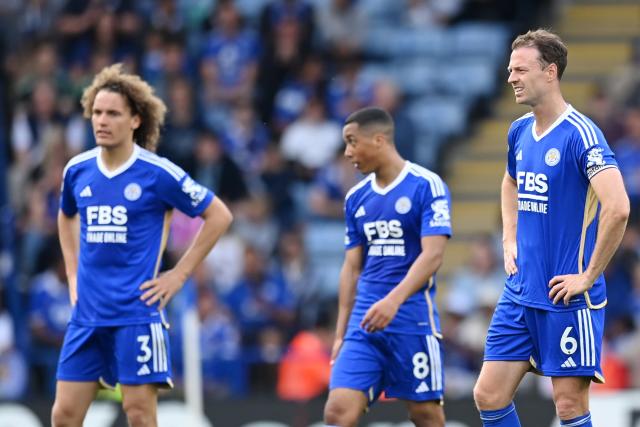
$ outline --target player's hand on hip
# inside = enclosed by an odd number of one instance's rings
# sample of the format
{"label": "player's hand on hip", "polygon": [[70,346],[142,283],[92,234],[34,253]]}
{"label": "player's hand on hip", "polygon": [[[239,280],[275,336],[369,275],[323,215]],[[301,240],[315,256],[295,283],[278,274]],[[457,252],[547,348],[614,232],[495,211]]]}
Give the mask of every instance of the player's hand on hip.
{"label": "player's hand on hip", "polygon": [[516,242],[503,242],[504,262],[504,268],[506,273],[510,276],[515,275],[518,271],[516,262],[517,258],[517,246]]}
{"label": "player's hand on hip", "polygon": [[553,304],[555,304],[562,300],[565,306],[569,305],[569,301],[573,296],[581,294],[589,290],[593,285],[593,281],[589,280],[584,274],[569,274],[565,275],[559,275],[554,277],[550,280],[548,285],[551,289],[549,293],[549,298],[553,300]]}
{"label": "player's hand on hip", "polygon": [[399,305],[389,298],[385,297],[371,306],[363,318],[360,325],[360,326],[369,333],[384,329],[392,321],[396,314],[399,307]]}
{"label": "player's hand on hip", "polygon": [[343,343],[343,339],[342,338],[338,338],[336,337],[333,344],[332,349],[331,355],[330,364],[333,365],[338,355]]}
{"label": "player's hand on hip", "polygon": [[159,301],[159,309],[163,310],[170,300],[182,287],[186,278],[176,271],[172,269],[167,271],[163,274],[156,278],[145,282],[139,288],[144,291],[140,298],[148,307]]}

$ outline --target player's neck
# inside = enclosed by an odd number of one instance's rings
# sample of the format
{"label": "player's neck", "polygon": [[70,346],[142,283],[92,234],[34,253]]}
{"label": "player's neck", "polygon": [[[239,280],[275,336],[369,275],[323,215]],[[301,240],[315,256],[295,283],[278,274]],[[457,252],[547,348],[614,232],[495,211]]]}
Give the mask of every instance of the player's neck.
{"label": "player's neck", "polygon": [[535,119],[536,134],[540,135],[546,131],[567,109],[568,105],[560,93],[550,96],[542,102],[533,107],[533,111]]}
{"label": "player's neck", "polygon": [[124,143],[111,147],[101,147],[100,153],[100,157],[103,164],[109,171],[115,170],[129,160],[134,150],[134,142]]}
{"label": "player's neck", "polygon": [[392,183],[402,171],[405,165],[405,161],[395,150],[381,165],[375,173],[376,184],[380,187],[383,188]]}

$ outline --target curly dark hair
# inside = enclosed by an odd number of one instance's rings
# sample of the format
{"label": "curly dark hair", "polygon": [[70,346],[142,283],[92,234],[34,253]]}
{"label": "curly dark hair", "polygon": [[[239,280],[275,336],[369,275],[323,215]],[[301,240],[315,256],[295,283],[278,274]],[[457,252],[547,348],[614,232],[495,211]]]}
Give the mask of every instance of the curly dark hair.
{"label": "curly dark hair", "polygon": [[105,90],[120,94],[126,99],[133,115],[139,115],[141,123],[134,131],[133,137],[136,143],[144,148],[155,151],[159,142],[160,130],[164,123],[167,108],[163,101],[154,94],[154,89],[137,75],[124,73],[122,64],[118,63],[104,68],[95,76],[91,84],[84,90],[81,101],[84,118],[91,119],[93,104],[98,91]]}

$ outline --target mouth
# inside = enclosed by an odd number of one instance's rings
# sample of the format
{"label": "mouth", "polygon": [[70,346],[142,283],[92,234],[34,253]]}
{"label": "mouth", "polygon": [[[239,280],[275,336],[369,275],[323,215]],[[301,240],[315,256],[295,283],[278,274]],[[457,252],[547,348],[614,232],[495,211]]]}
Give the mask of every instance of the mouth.
{"label": "mouth", "polygon": [[524,92],[524,88],[522,87],[514,87],[514,92],[516,96],[520,95]]}
{"label": "mouth", "polygon": [[102,137],[102,138],[111,136],[111,133],[107,131],[101,130],[97,131],[95,133],[96,138],[97,137]]}

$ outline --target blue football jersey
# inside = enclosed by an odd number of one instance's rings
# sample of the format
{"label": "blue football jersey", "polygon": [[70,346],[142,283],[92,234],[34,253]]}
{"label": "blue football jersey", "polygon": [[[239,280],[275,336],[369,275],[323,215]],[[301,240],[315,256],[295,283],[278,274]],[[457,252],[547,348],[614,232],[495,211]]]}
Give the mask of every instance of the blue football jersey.
{"label": "blue football jersey", "polygon": [[73,311],[71,321],[84,326],[102,326],[134,324],[160,320],[157,304],[148,307],[140,298],[142,291],[138,288],[141,284],[157,275],[168,232],[172,209],[176,208],[191,216],[201,215],[214,196],[210,191],[196,183],[180,167],[134,144],[134,151],[130,159],[115,171],[109,171],[100,160],[100,146],[79,155],[69,161],[64,171],[60,208],[65,215],[72,216],[79,212],[80,222],[80,241],[77,279],[78,301]]}
{"label": "blue football jersey", "polygon": [[549,296],[548,282],[556,275],[581,273],[587,268],[596,242],[600,206],[590,182],[591,178],[601,171],[610,168],[617,168],[616,160],[602,133],[594,123],[569,105],[566,110],[546,132],[538,137],[535,132],[535,119],[532,113],[526,114],[513,123],[508,134],[508,151],[507,172],[517,182],[518,202],[517,233],[517,273],[507,278],[505,296],[524,305],[541,309],[556,311],[603,307],[606,303],[606,289],[603,275],[599,276],[590,291],[572,298],[568,307],[561,302],[554,306]]}
{"label": "blue football jersey", "polygon": [[[347,249],[362,245],[364,256],[364,264],[358,281],[356,298],[349,322],[349,329],[358,328],[362,318],[370,306],[381,299],[405,277],[409,269],[421,252],[421,237],[432,235],[442,235],[451,236],[450,195],[447,186],[437,174],[410,162],[406,162],[405,166],[397,178],[385,188],[381,188],[376,184],[375,175],[371,174],[350,190],[346,196],[345,205],[346,230],[345,245]],[[432,334],[440,336],[439,318],[434,302],[436,283],[434,274],[421,289],[402,304],[395,317],[385,330],[394,333],[421,334]]]}

